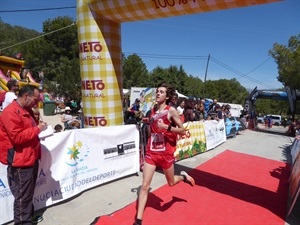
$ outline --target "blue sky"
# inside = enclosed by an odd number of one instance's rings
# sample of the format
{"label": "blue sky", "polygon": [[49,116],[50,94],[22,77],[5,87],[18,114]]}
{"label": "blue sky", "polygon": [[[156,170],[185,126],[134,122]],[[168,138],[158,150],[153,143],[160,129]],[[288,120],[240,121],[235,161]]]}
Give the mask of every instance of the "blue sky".
{"label": "blue sky", "polygon": [[[172,65],[178,66],[182,65],[187,74],[204,79],[209,54],[211,58],[208,63],[207,80],[226,79],[236,78],[244,87],[252,89],[256,86],[260,89],[269,89],[282,87],[281,83],[277,81],[278,72],[277,65],[269,55],[269,51],[275,43],[287,45],[290,37],[300,34],[300,0],[287,0],[268,4],[192,15],[126,23],[122,23],[122,50],[127,56],[134,53],[138,54],[146,65],[149,72],[157,66],[166,68]],[[25,12],[0,12],[0,16],[3,22],[36,30],[41,32],[43,21],[60,16],[69,16],[76,19],[76,8],[60,10]],[[76,0],[8,0],[0,0],[0,11],[19,10],[76,6]]]}

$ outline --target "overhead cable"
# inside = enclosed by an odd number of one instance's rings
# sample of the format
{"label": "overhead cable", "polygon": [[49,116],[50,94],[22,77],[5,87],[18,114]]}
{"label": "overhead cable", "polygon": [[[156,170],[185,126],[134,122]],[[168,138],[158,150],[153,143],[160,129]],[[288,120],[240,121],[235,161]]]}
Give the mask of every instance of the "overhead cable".
{"label": "overhead cable", "polygon": [[0,13],[12,13],[27,12],[42,11],[56,10],[69,9],[73,9],[77,7],[75,6],[72,6],[68,7],[64,7],[48,8],[32,9],[28,9],[12,10],[0,10]]}

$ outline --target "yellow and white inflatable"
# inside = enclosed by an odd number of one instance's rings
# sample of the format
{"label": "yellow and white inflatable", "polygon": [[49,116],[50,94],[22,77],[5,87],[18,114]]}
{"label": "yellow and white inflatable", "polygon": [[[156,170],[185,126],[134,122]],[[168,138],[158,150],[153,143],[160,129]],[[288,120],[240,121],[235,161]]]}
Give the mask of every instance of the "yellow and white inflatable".
{"label": "yellow and white inflatable", "polygon": [[26,80],[28,81],[21,81],[20,73],[17,71],[19,71],[23,68],[25,64],[25,60],[20,60],[12,57],[4,56],[0,56],[0,90],[7,91],[8,91],[7,83],[11,78],[14,79],[18,80],[18,85],[19,83],[20,88],[25,85],[30,84],[39,87],[39,85],[34,79],[30,73],[29,70],[26,70]]}
{"label": "yellow and white inflatable", "polygon": [[122,97],[122,62],[121,39],[121,23],[126,22],[153,19],[192,14],[241,7],[270,3],[278,0],[77,0],[77,19],[78,33],[80,48],[80,63],[82,83],[82,97],[85,127],[123,125]]}

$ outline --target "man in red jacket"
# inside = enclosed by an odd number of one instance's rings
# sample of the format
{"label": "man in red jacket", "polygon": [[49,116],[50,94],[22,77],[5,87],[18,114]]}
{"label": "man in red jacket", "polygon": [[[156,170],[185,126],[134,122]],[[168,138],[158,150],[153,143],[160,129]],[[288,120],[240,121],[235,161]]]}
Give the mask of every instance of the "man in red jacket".
{"label": "man in red jacket", "polygon": [[4,109],[0,117],[0,135],[5,138],[0,138],[7,141],[1,141],[1,145],[5,146],[7,150],[0,153],[6,155],[7,173],[8,180],[11,191],[14,197],[14,225],[18,224],[27,225],[32,224],[33,208],[33,197],[35,185],[37,177],[39,160],[41,156],[41,147],[39,137],[38,138],[39,133],[47,128],[47,123],[36,121],[32,109],[33,106],[38,104],[40,98],[40,94],[37,87],[30,85],[26,85],[20,89],[17,99],[14,101]]}

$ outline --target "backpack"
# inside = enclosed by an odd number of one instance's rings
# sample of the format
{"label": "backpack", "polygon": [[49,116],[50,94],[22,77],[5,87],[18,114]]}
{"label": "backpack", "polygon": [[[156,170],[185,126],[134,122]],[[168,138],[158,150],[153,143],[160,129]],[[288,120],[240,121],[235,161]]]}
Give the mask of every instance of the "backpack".
{"label": "backpack", "polygon": [[3,103],[5,99],[5,97],[7,92],[1,92],[0,95],[0,106],[1,108]]}

